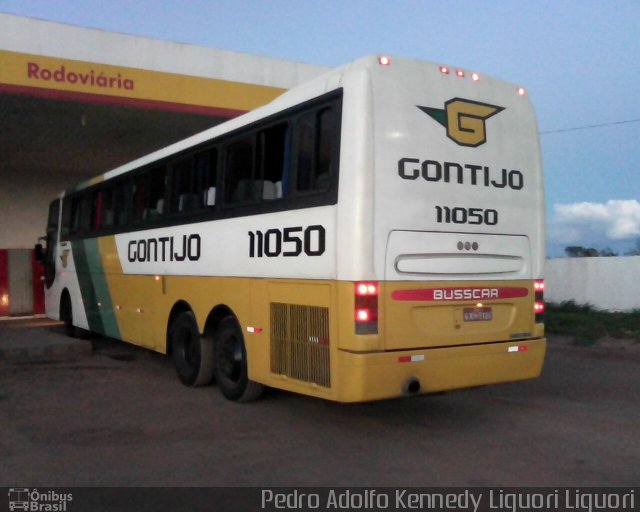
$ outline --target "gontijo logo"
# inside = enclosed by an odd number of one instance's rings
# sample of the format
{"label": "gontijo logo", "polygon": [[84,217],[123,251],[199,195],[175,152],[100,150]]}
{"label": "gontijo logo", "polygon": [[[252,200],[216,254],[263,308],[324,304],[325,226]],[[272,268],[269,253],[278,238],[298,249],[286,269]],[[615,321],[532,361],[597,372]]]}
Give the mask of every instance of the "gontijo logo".
{"label": "gontijo logo", "polygon": [[446,128],[448,137],[459,145],[471,147],[478,147],[487,141],[485,121],[506,108],[502,107],[460,98],[454,98],[444,103],[446,108],[440,109],[418,105],[417,107]]}

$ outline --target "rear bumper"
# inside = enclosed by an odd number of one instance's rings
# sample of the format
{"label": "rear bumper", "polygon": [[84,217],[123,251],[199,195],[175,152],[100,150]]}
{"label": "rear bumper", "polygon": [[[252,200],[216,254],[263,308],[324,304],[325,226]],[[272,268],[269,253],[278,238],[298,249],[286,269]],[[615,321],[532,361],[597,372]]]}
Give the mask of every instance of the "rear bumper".
{"label": "rear bumper", "polygon": [[542,370],[546,349],[546,337],[533,340],[479,344],[463,346],[374,353],[356,353],[338,350],[337,375],[339,382],[336,388],[339,392],[335,399],[341,402],[358,402],[389,398],[529,379],[538,377]]}

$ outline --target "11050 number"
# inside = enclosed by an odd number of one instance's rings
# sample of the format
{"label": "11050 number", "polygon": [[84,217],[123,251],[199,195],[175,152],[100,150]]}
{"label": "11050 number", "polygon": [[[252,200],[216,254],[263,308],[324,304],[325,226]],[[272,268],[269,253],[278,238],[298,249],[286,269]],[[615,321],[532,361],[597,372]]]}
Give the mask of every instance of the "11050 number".
{"label": "11050 number", "polygon": [[325,228],[321,225],[313,225],[306,228],[299,226],[280,229],[271,229],[264,231],[257,230],[248,232],[249,238],[249,255],[251,258],[258,257],[276,257],[280,256],[289,257],[295,257],[299,256],[303,253],[308,256],[320,256],[326,251],[326,233]]}
{"label": "11050 number", "polygon": [[436,219],[438,223],[453,223],[457,224],[486,225],[496,225],[498,222],[498,212],[493,209],[472,208],[456,207],[452,208],[445,206],[435,206],[436,210]]}

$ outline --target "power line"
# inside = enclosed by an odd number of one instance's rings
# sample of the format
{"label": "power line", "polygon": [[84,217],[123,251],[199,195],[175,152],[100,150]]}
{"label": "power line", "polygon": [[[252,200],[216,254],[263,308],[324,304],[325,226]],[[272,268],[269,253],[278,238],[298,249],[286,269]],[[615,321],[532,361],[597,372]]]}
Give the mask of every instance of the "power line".
{"label": "power line", "polygon": [[540,132],[540,135],[552,134],[559,133],[575,131],[592,129],[612,126],[625,124],[636,123],[640,122],[640,118],[635,119],[624,120],[613,122],[604,123],[591,125],[587,125],[567,128],[561,129],[544,131]]}

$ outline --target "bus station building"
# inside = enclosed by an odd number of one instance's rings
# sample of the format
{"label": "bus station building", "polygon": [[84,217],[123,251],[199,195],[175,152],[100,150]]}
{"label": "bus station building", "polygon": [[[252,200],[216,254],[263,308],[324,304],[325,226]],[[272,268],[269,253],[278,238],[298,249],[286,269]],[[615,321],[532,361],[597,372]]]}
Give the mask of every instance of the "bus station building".
{"label": "bus station building", "polygon": [[0,318],[43,313],[44,307],[40,265],[35,260],[33,248],[39,237],[44,235],[49,202],[68,187],[269,102],[283,92],[324,72],[325,68],[300,63],[92,29],[0,13],[0,206]]}

